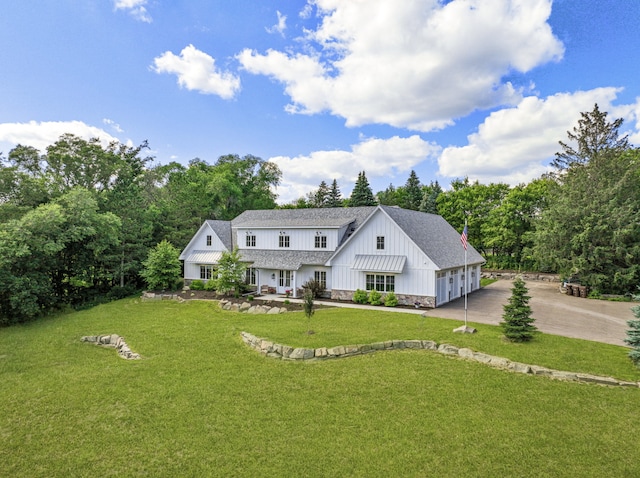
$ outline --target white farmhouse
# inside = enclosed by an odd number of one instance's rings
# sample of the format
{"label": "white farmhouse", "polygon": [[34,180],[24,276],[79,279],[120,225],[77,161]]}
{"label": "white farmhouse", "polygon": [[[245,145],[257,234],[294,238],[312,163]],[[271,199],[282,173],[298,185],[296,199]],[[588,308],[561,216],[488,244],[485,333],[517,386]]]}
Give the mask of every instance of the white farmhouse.
{"label": "white farmhouse", "polygon": [[372,207],[259,210],[246,211],[231,221],[207,220],[179,256],[184,262],[184,277],[187,284],[196,279],[208,280],[213,276],[221,252],[238,247],[242,260],[247,263],[247,282],[263,292],[301,294],[301,286],[312,278],[323,284],[331,298],[350,300],[356,290],[377,290],[384,294],[393,291],[401,304],[413,304],[417,302],[426,307],[436,307],[464,295],[466,282],[468,293],[480,288],[480,268],[485,259],[469,244],[467,251],[467,274],[465,278],[465,251],[458,232],[440,216],[388,206]]}

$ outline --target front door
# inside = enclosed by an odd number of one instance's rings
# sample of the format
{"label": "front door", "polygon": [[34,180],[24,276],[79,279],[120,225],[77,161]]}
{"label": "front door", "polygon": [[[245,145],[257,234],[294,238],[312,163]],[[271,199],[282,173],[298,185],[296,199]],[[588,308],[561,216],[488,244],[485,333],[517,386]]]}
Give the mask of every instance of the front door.
{"label": "front door", "polygon": [[280,270],[279,273],[278,285],[277,292],[281,294],[285,294],[287,290],[292,291],[292,271],[288,270]]}

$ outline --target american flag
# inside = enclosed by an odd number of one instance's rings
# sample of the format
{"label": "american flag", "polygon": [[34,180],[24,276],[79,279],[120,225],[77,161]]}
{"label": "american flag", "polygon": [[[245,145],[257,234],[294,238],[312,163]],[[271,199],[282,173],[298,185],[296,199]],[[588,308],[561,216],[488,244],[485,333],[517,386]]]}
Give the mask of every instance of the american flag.
{"label": "american flag", "polygon": [[465,226],[461,235],[460,239],[463,246],[466,251],[467,249],[468,241],[467,243],[468,233],[467,226],[465,223]]}

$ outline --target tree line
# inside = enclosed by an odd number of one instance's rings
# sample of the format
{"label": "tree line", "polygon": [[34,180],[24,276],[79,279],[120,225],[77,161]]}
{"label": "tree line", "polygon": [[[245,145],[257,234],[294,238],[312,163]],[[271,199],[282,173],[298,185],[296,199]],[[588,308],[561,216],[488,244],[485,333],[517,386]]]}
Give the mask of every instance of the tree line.
{"label": "tree line", "polygon": [[596,104],[592,112],[582,113],[577,126],[570,132],[553,162],[554,171],[529,183],[512,187],[502,183],[481,184],[464,178],[454,180],[446,191],[435,181],[423,184],[412,170],[404,185],[373,193],[364,171],[360,172],[350,197],[343,197],[336,179],[321,182],[317,189],[289,204],[277,206],[275,190],[283,175],[275,164],[254,156],[224,155],[212,164],[197,158],[187,164],[152,165],[146,142],[136,147],[113,143],[103,147],[98,139],[86,140],[66,133],[43,152],[21,144],[0,158],[0,323],[9,324],[69,305],[76,307],[107,297],[121,297],[145,286],[141,271],[151,249],[164,240],[182,250],[205,219],[231,220],[246,209],[362,206],[384,204],[441,215],[459,231],[467,220],[470,242],[487,258],[487,266],[561,273],[567,278],[576,277],[599,293],[632,293],[640,282],[640,171],[639,150],[630,146],[626,137],[620,135],[621,119],[610,122]]}

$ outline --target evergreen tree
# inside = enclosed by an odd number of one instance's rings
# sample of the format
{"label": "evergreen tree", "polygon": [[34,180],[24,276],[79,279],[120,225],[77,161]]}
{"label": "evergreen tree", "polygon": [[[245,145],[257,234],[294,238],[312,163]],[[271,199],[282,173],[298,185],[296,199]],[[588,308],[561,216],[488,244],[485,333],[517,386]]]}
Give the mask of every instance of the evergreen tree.
{"label": "evergreen tree", "polygon": [[414,170],[412,170],[409,177],[406,182],[404,188],[405,192],[404,196],[404,200],[402,206],[406,209],[415,210],[419,210],[422,201],[423,193],[421,186],[420,181],[416,174]]}
{"label": "evergreen tree", "polygon": [[366,177],[365,171],[361,171],[359,175],[351,195],[349,203],[349,207],[370,206],[374,206],[377,204],[374,197],[372,190]]}
{"label": "evergreen tree", "polygon": [[333,181],[329,191],[327,202],[327,207],[342,207],[342,201],[341,192],[338,186],[336,179],[333,179]]}
{"label": "evergreen tree", "polygon": [[584,164],[599,157],[603,153],[621,153],[629,148],[627,135],[619,137],[619,130],[624,120],[620,117],[612,122],[606,122],[607,113],[600,111],[596,103],[592,112],[581,112],[581,118],[578,122],[578,126],[573,128],[573,132],[567,131],[568,139],[577,145],[577,149],[570,145],[561,141],[559,143],[563,151],[557,153],[552,165],[562,171],[575,164]]}
{"label": "evergreen tree", "polygon": [[315,314],[314,303],[314,297],[312,289],[305,289],[303,297],[303,307],[305,314],[307,318],[307,334],[311,335],[313,332],[310,327],[311,321],[311,317]]}
{"label": "evergreen tree", "polygon": [[233,291],[235,296],[239,296],[240,288],[244,281],[245,277],[246,265],[240,261],[239,251],[236,245],[232,252],[227,251],[223,251],[221,257],[218,262],[218,267],[217,271],[218,277],[216,280],[216,290],[223,294],[227,294]]}
{"label": "evergreen tree", "polygon": [[323,179],[320,184],[313,197],[313,201],[314,207],[321,208],[328,207],[329,196],[330,192],[329,188]]}
{"label": "evergreen tree", "polygon": [[[631,308],[635,318],[627,321],[629,328],[625,342],[633,348],[629,353],[629,356],[636,366],[640,366],[640,306],[635,306]],[[636,300],[640,298],[636,296]]]}
{"label": "evergreen tree", "polygon": [[535,319],[531,317],[531,309],[528,303],[530,298],[527,294],[528,291],[523,280],[519,278],[513,282],[512,294],[509,300],[509,303],[503,306],[504,311],[503,320],[500,324],[502,327],[506,338],[513,342],[523,342],[530,341],[533,337],[535,331],[537,330],[533,323]]}
{"label": "evergreen tree", "polygon": [[423,195],[420,203],[419,210],[423,212],[434,214],[438,214],[437,201],[438,197],[443,191],[437,180],[434,184],[433,180],[429,185],[422,188],[423,191]]}

